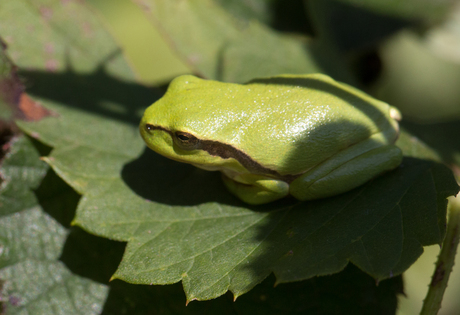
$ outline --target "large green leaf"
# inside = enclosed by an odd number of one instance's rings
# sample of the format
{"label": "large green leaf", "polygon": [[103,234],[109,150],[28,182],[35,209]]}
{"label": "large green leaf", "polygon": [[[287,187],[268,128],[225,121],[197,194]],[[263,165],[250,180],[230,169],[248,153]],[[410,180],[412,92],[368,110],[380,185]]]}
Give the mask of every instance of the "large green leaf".
{"label": "large green leaf", "polygon": [[14,140],[3,162],[0,173],[4,181],[0,193],[0,278],[2,282],[2,288],[0,295],[7,298],[3,300],[8,314],[99,314],[107,294],[107,287],[92,281],[73,274],[58,259],[67,236],[67,231],[49,215],[44,213],[31,189],[36,188],[47,170],[47,165],[39,160],[38,154],[28,139],[24,137],[19,137]]}
{"label": "large green leaf", "polygon": [[[25,132],[39,134],[40,139],[55,148],[46,160],[58,174],[83,195],[74,222],[95,234],[129,242],[124,257],[115,277],[134,283],[155,284],[173,283],[182,280],[188,300],[215,298],[230,289],[236,297],[248,291],[272,272],[276,275],[278,283],[300,280],[341,271],[350,261],[377,279],[385,279],[401,273],[411,265],[422,252],[422,245],[441,243],[444,233],[446,197],[456,193],[457,187],[449,170],[443,166],[434,162],[407,157],[400,168],[348,193],[332,198],[311,202],[295,202],[286,200],[263,207],[249,207],[237,201],[223,188],[218,175],[165,159],[144,148],[135,126],[116,124],[108,119],[96,119],[90,115],[47,102],[52,110],[59,112],[59,117],[21,125]],[[401,147],[410,155],[425,158],[427,149],[403,133]],[[84,124],[90,134],[98,134],[93,139],[75,131]],[[71,134],[58,133],[64,125]]]}
{"label": "large green leaf", "polygon": [[[352,311],[363,308],[374,311],[382,309],[394,310],[396,305],[394,291],[400,291],[399,279],[376,286],[373,280],[358,270],[350,270],[341,275],[290,285],[281,285],[273,289],[273,278],[269,279],[248,295],[233,303],[228,296],[203,304],[195,304],[185,307],[180,287],[136,287],[124,285],[120,283],[112,283],[107,300],[104,305],[103,314],[111,314],[123,311],[130,314],[142,314],[146,312],[175,312],[179,314],[199,314],[227,311],[222,314],[254,314],[254,308],[263,309],[265,314],[283,314],[287,311],[301,313],[309,310],[319,314],[339,309]],[[26,310],[33,314],[60,314],[49,310],[50,305],[60,308],[62,314],[74,314],[71,304],[78,305],[80,313],[86,314],[99,313],[108,290],[98,291],[96,286],[87,280],[73,276],[57,261],[51,264],[53,255],[58,255],[65,238],[67,248],[61,256],[61,260],[71,267],[85,274],[95,273],[92,277],[103,278],[107,266],[95,267],[102,261],[119,256],[106,250],[111,245],[77,231],[68,236],[67,232],[49,216],[35,208],[29,215],[15,215],[20,224],[10,225],[14,232],[13,238],[22,245],[32,243],[47,244],[49,263],[38,263],[37,260],[29,261],[27,274],[22,274],[19,268],[23,262],[0,272],[1,278],[7,280],[4,293],[22,311]],[[58,186],[53,176],[47,176],[37,192],[42,197],[41,203],[47,205],[46,209],[54,208],[53,216],[62,216],[69,211],[60,207],[62,200],[67,194],[61,191],[51,193],[48,187]],[[39,162],[36,154],[26,139],[22,139],[25,145],[20,155],[22,162],[15,158],[16,164],[21,164],[26,169],[36,169],[40,180],[45,170],[43,163]],[[62,276],[62,281],[54,284],[53,289],[47,286],[51,284],[48,271],[51,266],[54,277]],[[45,293],[30,304],[23,296],[32,299],[35,291]],[[38,256],[43,255],[36,245],[26,249]],[[37,238],[37,230],[43,226],[45,239]],[[9,305],[7,314],[16,314],[17,309]],[[21,281],[15,288],[16,283],[8,281],[14,276]],[[20,276],[27,276],[38,281],[38,284]],[[320,299],[312,299],[308,297],[320,293]],[[62,284],[68,288],[69,295],[61,294],[65,291]],[[361,290],[365,290],[366,299],[362,299]],[[49,205],[54,199],[59,205]],[[77,294],[79,289],[89,294]],[[28,198],[18,196],[22,202]],[[37,180],[32,183],[34,188],[38,184]],[[17,183],[22,181],[8,181],[8,183]],[[7,222],[11,224],[13,220],[9,217]],[[14,145],[14,153],[19,145]],[[11,157],[5,162],[8,166]],[[31,193],[30,199],[36,200]],[[6,173],[11,173],[6,166]],[[30,226],[36,227],[32,232]],[[30,179],[36,176],[26,176]],[[34,238],[29,234],[34,232]],[[29,162],[23,161],[26,157]]]}
{"label": "large green leaf", "polygon": [[[284,284],[273,288],[273,277],[269,278],[250,293],[238,299],[236,303],[227,295],[213,301],[186,306],[181,287],[176,285],[164,287],[154,286],[135,286],[115,281],[111,283],[110,290],[97,290],[97,285],[85,279],[70,274],[60,262],[50,259],[62,252],[62,245],[65,239],[65,248],[59,259],[73,271],[101,280],[106,281],[107,274],[118,260],[120,247],[103,240],[74,229],[70,234],[46,214],[34,206],[33,211],[16,214],[17,224],[10,217],[5,221],[0,221],[2,227],[9,223],[15,240],[26,247],[28,252],[38,256],[45,255],[51,260],[47,263],[29,259],[28,264],[20,262],[14,266],[0,271],[0,279],[7,279],[2,292],[8,302],[7,314],[21,314],[26,311],[32,314],[86,314],[99,313],[102,308],[102,314],[140,314],[161,312],[183,314],[221,313],[226,314],[254,314],[255,309],[263,310],[264,314],[284,314],[288,311],[301,314],[307,310],[319,314],[327,314],[334,310],[347,310],[352,313],[362,308],[374,312],[385,309],[392,313],[396,306],[395,293],[401,293],[401,279],[397,277],[376,286],[374,280],[355,268],[349,269],[339,275],[292,284]],[[64,199],[75,197],[59,183],[58,177],[49,173],[36,191],[41,203],[50,214],[58,218],[59,222],[67,222],[72,209],[66,209],[61,205],[68,204]],[[27,176],[29,180],[33,178],[41,179],[46,168],[44,164],[38,161],[37,154],[26,139],[21,139],[22,145],[15,143],[12,153],[19,148],[22,154],[15,153],[6,160],[7,166],[12,158],[25,169],[37,164],[31,168],[43,171],[35,172],[41,176]],[[49,276],[50,267],[55,278],[62,277],[62,282],[54,283],[53,289],[48,287],[51,283]],[[32,243],[44,243],[47,250],[44,254],[37,246],[27,247]],[[35,290],[45,293],[33,301],[27,302],[33,299]],[[49,310],[50,305],[60,309],[61,313]],[[29,268],[25,275],[20,268],[25,265]],[[35,188],[39,180],[28,183]],[[69,295],[62,294],[64,290],[63,283]],[[18,195],[21,201],[28,199]],[[72,305],[78,305],[78,309],[72,309]],[[18,283],[9,280],[12,276]],[[77,290],[82,290],[85,294],[79,294]],[[103,308],[102,304],[108,292]],[[30,198],[36,200],[31,193]],[[29,162],[23,161],[27,157]]]}

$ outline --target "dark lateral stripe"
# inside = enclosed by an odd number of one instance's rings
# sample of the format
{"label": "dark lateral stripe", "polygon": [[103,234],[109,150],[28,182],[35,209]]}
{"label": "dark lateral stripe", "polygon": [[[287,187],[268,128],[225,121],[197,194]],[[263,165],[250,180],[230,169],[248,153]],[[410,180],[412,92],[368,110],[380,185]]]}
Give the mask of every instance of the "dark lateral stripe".
{"label": "dark lateral stripe", "polygon": [[267,174],[272,175],[277,177],[281,177],[279,173],[275,171],[265,167],[255,161],[245,153],[241,151],[230,145],[221,143],[216,141],[208,140],[200,140],[200,149],[207,151],[210,155],[214,156],[218,156],[224,159],[234,158],[247,169],[253,173],[258,174]]}
{"label": "dark lateral stripe", "polygon": [[[218,156],[224,159],[234,158],[236,160],[248,170],[252,173],[256,174],[265,175],[271,175],[277,178],[290,182],[299,176],[293,175],[289,175],[281,176],[278,172],[265,167],[255,161],[249,156],[245,153],[230,145],[222,143],[217,141],[207,140],[199,140],[199,146],[195,149],[203,150],[207,152],[213,156]],[[168,129],[161,126],[155,125],[149,125],[151,130],[161,130],[169,133],[173,138],[174,136],[173,132]]]}
{"label": "dark lateral stripe", "polygon": [[271,175],[276,178],[289,182],[293,181],[299,175],[286,175],[282,176],[276,171],[265,167],[252,159],[252,158],[242,151],[230,145],[210,140],[200,140],[200,148],[205,151],[214,156],[218,156],[224,159],[233,158],[237,161],[253,174],[266,175]]}

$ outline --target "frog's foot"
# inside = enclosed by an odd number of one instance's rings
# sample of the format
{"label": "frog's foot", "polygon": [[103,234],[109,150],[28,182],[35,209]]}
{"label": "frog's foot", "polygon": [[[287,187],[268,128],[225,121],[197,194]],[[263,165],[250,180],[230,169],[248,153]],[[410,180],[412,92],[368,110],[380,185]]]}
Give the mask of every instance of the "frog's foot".
{"label": "frog's foot", "polygon": [[232,179],[223,174],[222,178],[228,190],[246,203],[255,205],[267,203],[283,198],[289,194],[289,184],[283,181],[265,177],[265,176],[249,174],[240,175]]}
{"label": "frog's foot", "polygon": [[400,149],[394,145],[389,145],[372,149],[349,160],[342,160],[340,164],[333,165],[333,161],[328,161],[297,178],[290,185],[290,193],[296,198],[300,200],[309,200],[327,197],[343,193],[359,186],[371,179],[385,172],[395,168],[402,162],[402,154]]}

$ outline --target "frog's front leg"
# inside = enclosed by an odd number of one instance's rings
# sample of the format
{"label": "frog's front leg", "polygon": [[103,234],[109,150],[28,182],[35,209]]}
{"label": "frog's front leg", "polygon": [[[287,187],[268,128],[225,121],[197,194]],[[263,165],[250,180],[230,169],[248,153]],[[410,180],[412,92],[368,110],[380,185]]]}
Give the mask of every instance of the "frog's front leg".
{"label": "frog's front leg", "polygon": [[268,203],[281,198],[286,197],[289,193],[289,184],[283,181],[260,175],[251,174],[240,174],[231,179],[224,174],[222,177],[225,184],[230,191],[235,195],[245,202],[253,205]]}
{"label": "frog's front leg", "polygon": [[300,200],[309,200],[327,197],[339,194],[348,191],[361,185],[384,172],[394,169],[402,162],[402,153],[400,149],[394,145],[388,145],[380,146],[377,144],[370,148],[370,143],[372,139],[367,143],[366,142],[353,146],[341,152],[295,179],[290,185],[290,193],[296,198]]}

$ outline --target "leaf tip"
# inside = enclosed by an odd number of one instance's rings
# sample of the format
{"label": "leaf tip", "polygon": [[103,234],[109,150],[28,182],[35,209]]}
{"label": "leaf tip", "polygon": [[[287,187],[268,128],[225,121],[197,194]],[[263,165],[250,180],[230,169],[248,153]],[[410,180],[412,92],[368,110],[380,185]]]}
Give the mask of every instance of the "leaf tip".
{"label": "leaf tip", "polygon": [[111,275],[113,276],[109,279],[109,283],[110,282],[114,280],[119,279],[116,275],[115,273],[114,275]]}
{"label": "leaf tip", "polygon": [[187,299],[185,305],[188,306],[188,304],[192,301],[196,300],[196,298],[192,297],[187,297]]}

